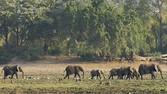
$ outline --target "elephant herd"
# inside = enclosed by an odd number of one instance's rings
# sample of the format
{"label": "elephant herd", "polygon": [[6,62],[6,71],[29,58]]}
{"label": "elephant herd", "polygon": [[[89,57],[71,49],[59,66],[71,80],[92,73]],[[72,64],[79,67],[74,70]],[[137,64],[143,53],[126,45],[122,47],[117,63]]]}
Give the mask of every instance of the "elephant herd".
{"label": "elephant herd", "polygon": [[[125,67],[116,68],[112,68],[109,72],[109,76],[108,79],[112,78],[112,80],[114,76],[117,76],[117,79],[133,79],[135,77],[137,79],[139,79],[139,76],[142,80],[143,79],[143,75],[147,74],[151,74],[151,79],[155,79],[156,75],[155,77],[155,72],[160,72],[161,77],[163,80],[162,71],[159,65],[151,64],[140,64],[138,68],[138,72],[135,68],[131,68],[131,66]],[[12,76],[8,78],[12,79],[14,74],[15,75],[16,75],[17,80],[18,78],[18,73],[16,72],[22,72],[22,76],[24,79],[24,73],[22,68],[18,65],[15,66],[4,66],[2,70],[4,75],[4,78],[5,80],[8,75],[10,75]],[[82,72],[83,73],[82,76],[84,80],[84,69],[80,66],[72,66],[70,65],[65,68],[64,72],[66,72],[66,74],[64,78],[64,79],[68,78],[69,80],[69,76],[73,74],[74,74],[74,77],[78,76],[80,80],[81,78],[80,72]],[[90,72],[90,78],[93,79],[95,78],[93,77],[96,77],[100,79],[102,75],[104,79],[106,79],[104,73],[100,70],[93,70],[91,71]]]}
{"label": "elephant herd", "polygon": [[[139,79],[140,76],[142,81],[143,79],[143,75],[147,74],[151,74],[151,79],[155,79],[155,72],[158,72],[156,71],[160,72],[161,77],[163,80],[162,71],[159,65],[151,64],[140,64],[138,70],[138,72],[135,68],[131,68],[131,66],[118,68],[112,68],[109,73],[109,77],[108,79],[112,78],[112,80],[114,76],[117,76],[117,79],[124,79],[122,78],[126,77],[126,79],[133,79],[135,77],[137,79]],[[81,77],[79,73],[80,71],[83,72],[83,79],[84,77],[84,71],[82,67],[80,66],[68,66],[65,68],[66,74],[64,78],[65,80],[67,76],[69,80],[69,76],[73,73],[75,78],[78,74],[79,80]],[[100,78],[101,80],[101,74],[104,78],[105,79],[104,73],[100,70],[92,70],[90,73],[91,79],[93,79],[96,75],[97,79]]]}

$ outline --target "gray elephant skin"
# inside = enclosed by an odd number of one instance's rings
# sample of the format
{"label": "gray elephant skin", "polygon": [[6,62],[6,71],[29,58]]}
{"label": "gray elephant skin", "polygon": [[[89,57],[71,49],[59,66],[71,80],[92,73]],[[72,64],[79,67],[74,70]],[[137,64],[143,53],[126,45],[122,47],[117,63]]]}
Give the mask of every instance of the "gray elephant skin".
{"label": "gray elephant skin", "polygon": [[110,70],[109,78],[107,79],[110,79],[112,77],[113,80],[113,76],[118,76],[118,75],[120,68],[114,68]]}
{"label": "gray elephant skin", "polygon": [[97,79],[100,78],[101,80],[101,74],[105,80],[105,78],[104,73],[100,70],[93,70],[90,72],[91,78],[92,80],[96,75]]}
{"label": "gray elephant skin", "polygon": [[146,74],[151,74],[151,79],[155,79],[155,75],[154,72],[159,71],[162,79],[163,79],[161,67],[160,69],[159,65],[157,65],[157,71],[156,69],[156,65],[154,64],[140,64],[139,67],[138,71],[139,71],[141,78],[142,79],[143,79],[143,75]]}
{"label": "gray elephant skin", "polygon": [[65,70],[66,74],[64,78],[65,80],[67,76],[69,80],[69,76],[73,74],[74,74],[74,77],[78,76],[80,79],[81,77],[79,73],[80,71],[83,72],[83,76],[82,74],[84,80],[84,69],[80,66],[72,66],[70,65],[66,67]]}
{"label": "gray elephant skin", "polygon": [[11,75],[10,79],[14,78],[13,77],[13,75],[16,75],[17,80],[18,78],[18,72],[22,72],[22,78],[24,78],[24,74],[23,69],[18,65],[14,65],[16,66],[4,66],[2,70],[4,74],[4,78],[5,80],[7,76],[10,75]]}
{"label": "gray elephant skin", "polygon": [[123,76],[126,76],[126,79],[130,79],[131,78],[132,70],[131,72],[131,67],[129,66],[127,67],[121,67],[119,70],[118,75],[118,79],[123,79]]}

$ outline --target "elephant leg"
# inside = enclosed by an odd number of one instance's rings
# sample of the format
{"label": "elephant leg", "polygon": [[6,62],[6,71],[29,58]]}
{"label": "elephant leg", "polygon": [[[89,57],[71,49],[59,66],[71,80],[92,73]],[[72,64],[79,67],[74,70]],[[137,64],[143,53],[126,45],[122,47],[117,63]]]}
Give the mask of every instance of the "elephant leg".
{"label": "elephant leg", "polygon": [[131,74],[128,74],[126,79],[129,79],[130,81]]}
{"label": "elephant leg", "polygon": [[101,78],[101,76],[99,75],[100,80]]}
{"label": "elephant leg", "polygon": [[74,76],[75,79],[77,74],[77,73],[75,73]]}
{"label": "elephant leg", "polygon": [[155,79],[155,77],[154,73],[151,73],[151,79]]}
{"label": "elephant leg", "polygon": [[111,77],[111,75],[110,75],[108,79],[112,78]]}
{"label": "elephant leg", "polygon": [[6,79],[7,75],[4,75],[4,79]]}
{"label": "elephant leg", "polygon": [[119,79],[123,79],[123,75],[122,74],[119,78]]}
{"label": "elephant leg", "polygon": [[69,74],[67,73],[64,78],[65,79],[68,77],[69,80]]}
{"label": "elephant leg", "polygon": [[143,80],[143,75],[141,73],[141,80]]}
{"label": "elephant leg", "polygon": [[78,72],[77,74],[80,79],[81,77],[79,73]]}
{"label": "elephant leg", "polygon": [[[121,77],[117,76],[117,80],[118,79]],[[113,77],[112,76],[112,78],[113,78]]]}
{"label": "elephant leg", "polygon": [[11,77],[11,79],[13,79],[13,75],[15,74],[12,74]]}
{"label": "elephant leg", "polygon": [[65,80],[67,76],[65,76],[64,78]]}
{"label": "elephant leg", "polygon": [[98,75],[96,77],[98,80]]}
{"label": "elephant leg", "polygon": [[91,78],[92,79],[95,77],[92,75]]}
{"label": "elephant leg", "polygon": [[17,79],[18,79],[18,74],[17,73],[15,74]]}

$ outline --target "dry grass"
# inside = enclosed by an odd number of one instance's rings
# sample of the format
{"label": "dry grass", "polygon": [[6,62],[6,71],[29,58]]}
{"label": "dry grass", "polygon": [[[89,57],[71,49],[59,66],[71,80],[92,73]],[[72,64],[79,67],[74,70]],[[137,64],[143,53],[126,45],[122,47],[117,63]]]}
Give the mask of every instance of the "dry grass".
{"label": "dry grass", "polygon": [[[135,68],[138,69],[138,67],[141,63],[145,63],[146,64],[150,63],[159,64],[155,62],[138,62],[132,63],[125,62],[121,63],[117,62],[107,62],[109,63],[103,62],[82,62],[76,59],[76,57],[60,57],[48,56],[44,58],[46,59],[30,62],[28,62],[15,58],[7,65],[14,65],[18,64],[23,67],[24,71],[26,75],[50,75],[59,74],[63,74],[63,72],[66,66],[71,65],[79,65],[83,67],[86,73],[88,73],[93,69],[99,69],[103,70],[106,74],[108,74],[111,68],[119,68],[123,66],[130,66]],[[160,65],[160,66],[165,73],[167,70],[167,66],[163,64]],[[4,65],[0,65],[1,70],[2,69]]]}
{"label": "dry grass", "polygon": [[[73,79],[73,75],[70,80],[62,80],[60,83],[58,79],[63,77],[63,74],[62,76],[64,70],[67,65],[79,65],[83,67],[86,73],[86,78],[90,77],[89,76],[89,72],[93,69],[99,69],[103,70],[106,75],[107,76],[111,68],[118,68],[122,66],[131,66],[136,68],[137,69],[140,63],[152,63],[159,64],[155,62],[137,62],[133,63],[123,62],[125,63],[111,62],[107,63],[103,62],[81,62],[73,57],[55,57],[47,56],[45,59],[32,62],[28,62],[15,58],[7,65],[14,65],[18,64],[23,67],[26,76],[30,76],[34,78],[35,78],[39,77],[40,78],[40,79],[18,79],[20,80],[13,79],[13,80],[12,84],[9,79],[3,80],[2,78],[0,81],[0,92],[4,94],[58,94],[69,94],[67,93],[74,94],[82,93],[87,94],[87,93],[92,94],[97,94],[95,93],[102,94],[106,93],[109,94],[144,94],[151,94],[149,93],[163,94],[167,93],[167,87],[166,89],[167,81],[167,76],[163,77],[166,79],[162,80],[159,78],[155,80],[150,80],[150,74],[149,76],[145,76],[145,80],[135,80],[135,79],[128,81],[130,80],[97,80],[85,79],[82,81],[77,82]],[[167,66],[162,64],[159,66],[162,68],[163,72],[167,73]],[[6,65],[0,65],[1,69]],[[45,77],[49,77],[49,79],[46,79]]]}

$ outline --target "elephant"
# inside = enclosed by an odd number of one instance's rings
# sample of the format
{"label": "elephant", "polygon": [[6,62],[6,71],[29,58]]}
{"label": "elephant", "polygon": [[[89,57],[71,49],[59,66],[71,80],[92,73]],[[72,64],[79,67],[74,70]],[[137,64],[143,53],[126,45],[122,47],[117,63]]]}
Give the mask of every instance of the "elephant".
{"label": "elephant", "polygon": [[107,79],[110,79],[112,77],[113,80],[113,76],[118,76],[118,71],[119,73],[120,68],[114,68],[110,70],[109,78]]}
{"label": "elephant", "polygon": [[69,76],[72,74],[74,74],[74,78],[78,75],[80,79],[81,77],[79,73],[80,71],[83,72],[83,80],[84,78],[84,71],[82,67],[80,66],[72,66],[70,65],[65,68],[66,74],[64,78],[65,80],[67,76],[69,80]]}
{"label": "elephant", "polygon": [[18,79],[18,73],[16,72],[22,72],[22,78],[24,78],[24,74],[23,69],[18,65],[14,65],[16,66],[4,66],[2,70],[4,74],[4,78],[5,80],[7,76],[10,75],[11,75],[10,79],[12,79],[14,74],[15,74],[17,79]]}
{"label": "elephant", "polygon": [[140,75],[138,71],[134,68],[132,68],[131,80],[132,79],[135,77],[136,77],[136,80],[139,79]]}
{"label": "elephant", "polygon": [[96,76],[98,80],[99,77],[101,80],[101,76],[102,74],[105,80],[105,78],[104,73],[100,70],[93,70],[90,72],[91,78],[92,79],[93,79],[95,75]]}
{"label": "elephant", "polygon": [[130,79],[132,73],[131,68],[130,66],[126,67],[121,67],[118,72],[118,79],[123,79],[123,76],[127,76],[126,79]]}
{"label": "elephant", "polygon": [[[156,65],[154,64],[141,64],[140,63],[139,68],[138,70],[141,76],[141,80],[143,80],[143,75],[146,74],[151,74],[151,79],[155,79],[155,74],[153,73],[157,71],[156,69]],[[159,65],[157,65],[158,72],[160,72],[161,78],[163,79],[161,67],[160,69]]]}

